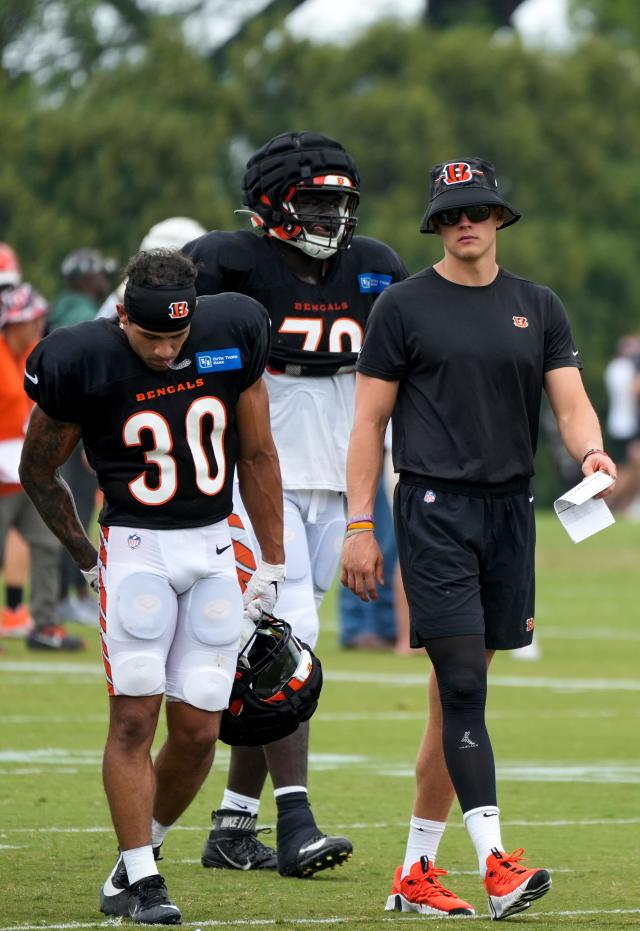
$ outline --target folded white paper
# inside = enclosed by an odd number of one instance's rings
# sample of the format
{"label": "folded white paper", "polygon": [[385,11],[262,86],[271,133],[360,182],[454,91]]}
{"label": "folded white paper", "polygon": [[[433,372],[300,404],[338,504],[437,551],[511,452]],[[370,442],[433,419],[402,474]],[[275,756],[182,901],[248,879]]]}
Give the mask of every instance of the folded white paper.
{"label": "folded white paper", "polygon": [[594,500],[594,496],[610,486],[614,480],[610,475],[602,471],[597,471],[583,479],[580,483],[568,491],[554,502],[555,512],[571,538],[576,543],[581,541],[610,525],[616,522],[604,499]]}

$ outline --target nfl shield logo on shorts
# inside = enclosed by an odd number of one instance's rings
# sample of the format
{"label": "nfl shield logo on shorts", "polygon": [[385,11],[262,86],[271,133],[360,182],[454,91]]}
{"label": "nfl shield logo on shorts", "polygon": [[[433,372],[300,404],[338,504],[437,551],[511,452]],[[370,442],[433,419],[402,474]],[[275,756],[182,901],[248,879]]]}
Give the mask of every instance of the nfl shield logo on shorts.
{"label": "nfl shield logo on shorts", "polygon": [[426,490],[424,497],[424,501],[429,504],[435,502],[436,498],[436,493],[432,490]]}
{"label": "nfl shield logo on shorts", "polygon": [[131,549],[135,549],[140,545],[141,541],[141,537],[137,534],[131,534],[128,538],[128,545]]}

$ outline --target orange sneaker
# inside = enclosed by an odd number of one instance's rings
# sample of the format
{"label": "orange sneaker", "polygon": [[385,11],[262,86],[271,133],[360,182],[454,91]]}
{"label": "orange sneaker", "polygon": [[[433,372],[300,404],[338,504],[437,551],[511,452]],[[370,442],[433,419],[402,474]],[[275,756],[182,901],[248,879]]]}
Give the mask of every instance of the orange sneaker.
{"label": "orange sneaker", "polygon": [[430,863],[427,857],[423,856],[413,864],[409,873],[402,879],[402,865],[395,872],[393,885],[384,909],[402,912],[415,912],[428,915],[437,915],[441,917],[454,917],[473,916],[475,912],[474,908],[443,887],[438,878],[447,874],[446,870],[437,868]]}
{"label": "orange sneaker", "polygon": [[33,629],[34,623],[28,609],[25,605],[20,605],[14,609],[5,607],[2,611],[2,617],[0,625],[0,637],[25,637]]}
{"label": "orange sneaker", "polygon": [[524,857],[524,848],[519,848],[508,854],[501,852],[494,848],[487,858],[487,871],[484,884],[489,900],[489,912],[493,920],[501,920],[528,908],[534,900],[543,896],[551,887],[551,879],[547,870],[539,868],[527,869],[520,865]]}

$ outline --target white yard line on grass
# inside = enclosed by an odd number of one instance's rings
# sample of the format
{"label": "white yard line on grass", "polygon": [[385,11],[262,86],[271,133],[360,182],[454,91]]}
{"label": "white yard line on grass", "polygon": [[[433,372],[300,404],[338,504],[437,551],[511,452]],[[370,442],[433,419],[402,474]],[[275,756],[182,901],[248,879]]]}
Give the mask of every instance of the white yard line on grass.
{"label": "white yard line on grass", "polygon": [[[633,826],[640,825],[640,816],[631,818],[612,818],[541,820],[501,820],[501,826],[550,827]],[[0,836],[11,834],[91,834],[113,833],[113,828],[109,826],[67,827],[59,826],[37,827],[9,827],[3,826],[0,830]],[[368,822],[330,823],[326,825],[333,830],[379,830],[405,828],[407,823],[405,819],[392,822]],[[200,832],[209,830],[209,826],[178,825],[172,827],[171,832]],[[449,828],[464,828],[463,823],[452,819]]]}
{"label": "white yard line on grass", "polygon": [[[524,688],[555,690],[563,692],[625,691],[640,691],[640,679],[599,679],[560,677],[545,677],[510,675],[490,675],[491,687]],[[384,673],[341,670],[335,670],[324,673],[324,680],[331,682],[347,682],[352,685],[363,684],[394,686],[417,686],[422,688],[426,687],[426,667],[424,672],[418,674],[400,673]],[[23,662],[0,660],[0,672],[29,673],[37,673],[39,677],[49,675],[89,674],[102,677],[104,673],[102,666],[98,664],[57,662],[53,663],[29,661]]]}
{"label": "white yard line on grass", "polygon": [[[337,917],[315,918],[305,917],[265,919],[236,919],[228,921],[211,919],[200,921],[183,921],[182,926],[197,929],[210,928],[257,927],[284,927],[288,925],[309,927],[348,924],[358,924],[362,926],[363,919],[360,915],[352,917]],[[101,928],[130,927],[122,924],[120,918],[102,921],[82,922],[25,924],[5,926],[0,926],[0,931],[75,931],[86,928]],[[613,916],[636,915],[640,914],[640,907],[627,909],[599,909],[555,911],[547,911],[536,914],[527,913],[525,921],[530,919],[545,920],[560,917]],[[384,917],[367,919],[367,924],[401,922],[403,926],[410,922],[422,923],[431,920],[441,921],[441,916],[421,916],[402,915],[402,917]],[[486,921],[486,915],[478,914],[473,918]],[[464,921],[475,920],[466,917]]]}

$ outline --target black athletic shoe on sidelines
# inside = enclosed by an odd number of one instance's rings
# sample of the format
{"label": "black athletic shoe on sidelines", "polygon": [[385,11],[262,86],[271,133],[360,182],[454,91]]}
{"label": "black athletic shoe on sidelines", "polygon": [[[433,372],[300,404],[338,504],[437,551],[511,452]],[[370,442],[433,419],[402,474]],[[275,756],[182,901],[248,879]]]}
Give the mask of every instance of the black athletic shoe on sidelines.
{"label": "black athletic shoe on sidelines", "polygon": [[278,871],[282,876],[302,878],[309,878],[316,873],[329,868],[334,868],[346,862],[351,857],[353,848],[351,843],[346,837],[318,834],[311,837],[298,847],[289,847],[283,850],[279,846],[278,853]]}
{"label": "black athletic shoe on sidelines", "polygon": [[[122,854],[119,851],[115,865],[100,890],[99,896],[100,900],[100,911],[109,916],[128,916],[129,886],[127,874]],[[157,861],[161,859],[160,855],[161,845],[153,848],[154,858]]]}
{"label": "black athletic shoe on sidelines", "polygon": [[85,643],[82,639],[68,635],[63,627],[57,624],[51,624],[32,630],[28,635],[26,639],[26,644],[29,649],[34,650],[66,651],[71,652],[83,650],[87,647]]}
{"label": "black athletic shoe on sidelines", "polygon": [[172,925],[181,924],[182,919],[180,909],[170,900],[163,876],[158,874],[143,878],[129,886],[128,913],[135,923],[150,924],[168,924]]}
{"label": "black athletic shoe on sidelines", "polygon": [[212,813],[212,827],[201,856],[201,864],[207,868],[233,869],[240,870],[275,870],[277,866],[277,856],[275,850],[265,845],[257,837],[257,833],[269,833],[271,828],[256,829],[257,815],[245,815],[238,811],[221,809]]}

